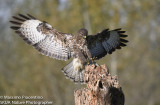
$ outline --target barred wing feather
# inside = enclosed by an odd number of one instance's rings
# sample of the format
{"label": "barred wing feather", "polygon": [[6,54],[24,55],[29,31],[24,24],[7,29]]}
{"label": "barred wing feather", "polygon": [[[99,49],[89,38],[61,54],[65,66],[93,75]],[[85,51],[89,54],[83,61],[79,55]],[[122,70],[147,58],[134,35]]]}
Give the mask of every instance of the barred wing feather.
{"label": "barred wing feather", "polygon": [[120,48],[126,46],[125,42],[126,43],[129,42],[125,39],[124,38],[128,36],[124,34],[125,32],[126,31],[121,31],[120,27],[119,29],[112,30],[110,31],[107,29],[106,29],[99,33],[95,35],[91,35],[87,36],[87,44],[93,58],[94,57],[96,58],[94,59],[99,59],[105,56],[107,53],[112,54],[112,52],[113,52],[117,49],[122,49]]}
{"label": "barred wing feather", "polygon": [[52,58],[55,58],[59,60],[68,60],[71,56],[72,58],[73,52],[71,52],[68,46],[68,43],[64,40],[67,39],[68,39],[73,36],[70,34],[65,34],[60,32],[55,29],[50,25],[46,22],[42,22],[38,20],[32,16],[28,14],[27,16],[20,14],[19,13],[19,17],[12,16],[16,20],[10,22],[15,25],[10,27],[15,30],[15,31],[24,41],[30,45],[31,45],[41,53]]}

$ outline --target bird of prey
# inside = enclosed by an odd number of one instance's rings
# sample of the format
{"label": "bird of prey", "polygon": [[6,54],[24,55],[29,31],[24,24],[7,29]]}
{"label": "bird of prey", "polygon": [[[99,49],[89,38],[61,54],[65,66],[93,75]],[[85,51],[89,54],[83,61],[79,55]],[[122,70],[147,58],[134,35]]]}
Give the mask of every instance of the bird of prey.
{"label": "bird of prey", "polygon": [[112,54],[116,49],[120,49],[125,46],[128,41],[125,38],[128,36],[124,34],[126,32],[121,30],[121,28],[116,29],[112,30],[106,29],[94,35],[88,35],[88,31],[87,30],[83,28],[78,31],[75,35],[66,33],[63,33],[52,27],[51,25],[44,21],[41,21],[32,16],[28,14],[26,15],[18,14],[18,16],[13,16],[14,20],[10,21],[14,25],[10,27],[27,43],[32,46],[42,54],[59,60],[65,60],[65,61],[71,58],[73,58],[74,59],[61,70],[64,72],[65,76],[69,78],[75,82],[82,83],[84,82],[83,77],[84,70],[87,65],[92,63],[96,64],[93,60],[98,60],[108,54]]}

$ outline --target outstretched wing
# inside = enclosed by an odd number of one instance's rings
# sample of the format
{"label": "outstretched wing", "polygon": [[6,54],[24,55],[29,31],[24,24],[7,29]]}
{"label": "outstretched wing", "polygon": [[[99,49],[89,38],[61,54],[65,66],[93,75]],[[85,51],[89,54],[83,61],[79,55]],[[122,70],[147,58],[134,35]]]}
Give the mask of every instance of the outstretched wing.
{"label": "outstretched wing", "polygon": [[67,40],[69,40],[72,36],[71,34],[67,34],[59,32],[46,22],[44,21],[42,22],[38,20],[32,16],[28,14],[27,15],[27,16],[20,14],[19,13],[19,17],[12,16],[16,20],[10,22],[15,25],[10,27],[24,40],[24,41],[30,45],[31,45],[41,53],[52,58],[55,58],[59,60],[67,60],[71,57],[72,57],[73,52],[71,52],[68,46]]}
{"label": "outstretched wing", "polygon": [[99,59],[103,57],[108,53],[110,54],[117,49],[122,49],[120,48],[126,46],[125,42],[126,44],[128,41],[122,38],[128,37],[126,36],[128,35],[124,35],[125,31],[121,31],[120,27],[119,29],[117,29],[109,31],[109,29],[106,29],[96,35],[91,35],[86,37],[88,38],[86,38],[88,47],[91,53],[92,57],[96,57],[94,58]]}

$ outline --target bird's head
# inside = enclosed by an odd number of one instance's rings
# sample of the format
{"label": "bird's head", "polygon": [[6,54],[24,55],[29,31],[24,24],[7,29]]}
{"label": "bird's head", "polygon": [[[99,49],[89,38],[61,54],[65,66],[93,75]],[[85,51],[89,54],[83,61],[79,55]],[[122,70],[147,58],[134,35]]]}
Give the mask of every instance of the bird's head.
{"label": "bird's head", "polygon": [[85,29],[83,28],[78,31],[78,35],[80,35],[84,37],[85,39],[87,37],[88,33],[89,32]]}

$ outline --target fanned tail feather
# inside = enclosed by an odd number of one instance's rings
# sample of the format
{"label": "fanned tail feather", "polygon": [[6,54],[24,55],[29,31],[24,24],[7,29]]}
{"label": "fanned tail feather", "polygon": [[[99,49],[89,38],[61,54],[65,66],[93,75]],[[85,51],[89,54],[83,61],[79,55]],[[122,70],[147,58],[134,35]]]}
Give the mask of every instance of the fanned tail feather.
{"label": "fanned tail feather", "polygon": [[63,73],[64,71],[65,76],[76,83],[84,83],[83,75],[84,71],[85,70],[74,70],[73,61],[71,62],[65,66],[62,70]]}

